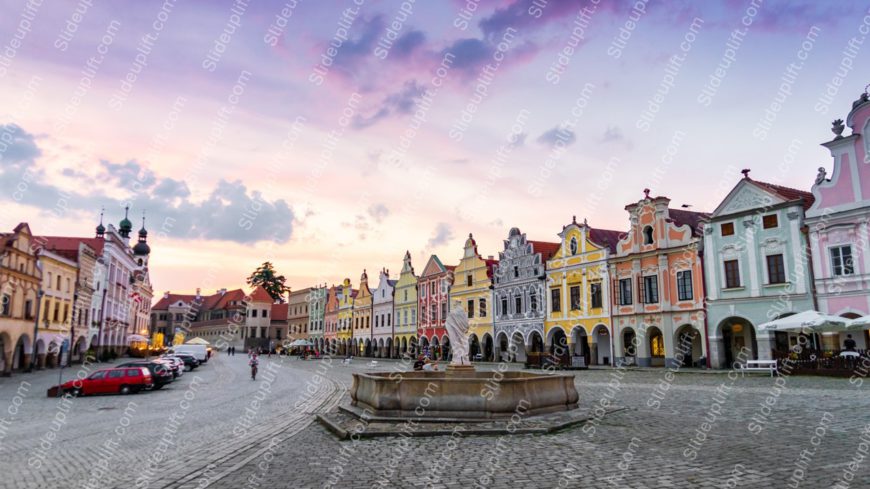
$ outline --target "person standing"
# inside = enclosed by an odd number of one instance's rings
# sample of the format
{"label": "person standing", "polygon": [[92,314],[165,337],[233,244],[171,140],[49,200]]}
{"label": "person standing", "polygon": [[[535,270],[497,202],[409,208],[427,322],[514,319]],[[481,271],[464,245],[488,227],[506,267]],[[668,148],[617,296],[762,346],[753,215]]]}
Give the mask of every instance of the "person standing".
{"label": "person standing", "polygon": [[851,334],[847,334],[847,337],[845,341],[844,339],[844,349],[847,351],[855,351],[856,347],[856,343]]}

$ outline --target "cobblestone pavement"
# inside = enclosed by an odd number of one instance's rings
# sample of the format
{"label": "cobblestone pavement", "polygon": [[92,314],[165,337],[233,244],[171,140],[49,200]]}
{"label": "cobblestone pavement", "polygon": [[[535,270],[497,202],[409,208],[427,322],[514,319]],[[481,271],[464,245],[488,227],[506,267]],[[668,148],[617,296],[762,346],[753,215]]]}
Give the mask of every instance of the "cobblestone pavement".
{"label": "cobblestone pavement", "polygon": [[[339,442],[320,425],[312,423],[313,414],[350,400],[346,392],[355,371],[370,370],[366,361],[343,367],[339,362],[287,360],[264,395],[262,383],[248,381],[244,356],[217,359],[162,391],[134,395],[76,398],[42,458],[41,453],[60,407],[58,401],[44,398],[45,389],[56,380],[56,372],[43,372],[0,380],[0,416],[10,419],[7,407],[16,405],[16,392],[22,379],[32,384],[11,422],[0,425],[0,487],[147,487],[276,488],[355,487],[442,488],[494,487],[575,488],[620,487],[637,488],[830,487],[842,479],[851,484],[837,487],[870,487],[869,434],[861,436],[870,424],[870,395],[847,379],[802,377],[782,378],[691,373],[668,376],[665,371],[592,370],[575,372],[582,407],[592,410],[603,403],[627,408],[578,427],[552,435],[480,436],[448,436],[428,438],[393,438]],[[185,414],[150,479],[146,477],[149,457],[154,458],[174,414]],[[376,370],[402,369],[398,362],[380,361]],[[193,398],[186,410],[180,406],[186,395]],[[117,441],[112,450],[100,449],[109,441]],[[190,386],[196,375],[201,379],[194,390]],[[134,410],[124,411],[130,401],[137,403]]]}
{"label": "cobblestone pavement", "polygon": [[[46,398],[46,388],[57,383],[57,370],[18,375],[0,380],[0,471],[0,487],[15,489],[53,487],[130,488],[198,487],[234,469],[241,462],[253,457],[280,432],[279,442],[311,423],[314,412],[335,404],[346,390],[345,386],[326,380],[306,390],[311,373],[288,367],[285,357],[262,358],[258,380],[251,382],[246,355],[217,357],[160,390],[128,396],[90,396],[63,400]],[[64,369],[64,380],[74,379],[77,369]],[[108,365],[91,365],[91,370]]]}
{"label": "cobblestone pavement", "polygon": [[[628,408],[585,425],[556,434],[483,437],[394,438],[338,442],[320,425],[310,425],[295,437],[292,444],[281,445],[271,452],[267,471],[251,462],[212,487],[330,487],[467,488],[476,487],[593,488],[602,487],[651,488],[707,488],[830,487],[843,477],[854,487],[870,487],[870,458],[850,468],[849,464],[862,458],[860,434],[870,426],[870,394],[845,379],[803,377],[781,378],[683,372],[671,377],[664,371],[636,371],[590,370],[575,372],[582,405],[591,409],[606,401]],[[362,362],[351,367],[335,367],[329,375],[349,384],[352,371],[367,370]],[[398,365],[381,361],[378,370],[396,369]],[[311,369],[314,362],[297,362],[294,367]]]}

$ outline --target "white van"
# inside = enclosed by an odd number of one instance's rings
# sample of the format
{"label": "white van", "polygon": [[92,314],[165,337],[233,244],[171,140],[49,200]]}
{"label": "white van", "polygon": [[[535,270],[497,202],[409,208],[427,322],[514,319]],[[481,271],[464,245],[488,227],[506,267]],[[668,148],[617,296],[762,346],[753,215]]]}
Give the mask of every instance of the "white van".
{"label": "white van", "polygon": [[167,352],[171,354],[174,353],[186,353],[193,356],[202,363],[207,362],[208,358],[207,345],[191,344],[184,344],[180,345],[173,345]]}

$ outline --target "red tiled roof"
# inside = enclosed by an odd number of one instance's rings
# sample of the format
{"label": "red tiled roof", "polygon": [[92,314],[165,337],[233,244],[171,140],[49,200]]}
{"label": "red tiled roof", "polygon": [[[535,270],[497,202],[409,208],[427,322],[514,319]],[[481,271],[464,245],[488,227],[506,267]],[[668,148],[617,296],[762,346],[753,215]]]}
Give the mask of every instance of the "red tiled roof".
{"label": "red tiled roof", "polygon": [[542,257],[542,261],[546,262],[548,260],[560,249],[562,243],[556,243],[540,241],[528,240],[529,243],[533,244],[533,249],[535,253],[540,253]]}
{"label": "red tiled roof", "polygon": [[195,299],[196,295],[184,294],[171,294],[171,293],[166,296],[162,297],[157,303],[152,306],[152,310],[167,310],[170,305],[180,300],[184,302],[191,302]]}
{"label": "red tiled roof", "polygon": [[271,321],[285,321],[288,319],[289,311],[289,304],[284,303],[282,304],[273,304],[271,308]]}
{"label": "red tiled roof", "polygon": [[625,233],[620,231],[600,229],[589,227],[589,238],[592,242],[610,249],[611,253],[615,253],[617,244],[621,237],[623,237]]}
{"label": "red tiled roof", "polygon": [[79,243],[84,243],[96,251],[97,255],[102,253],[105,242],[102,238],[65,237],[55,236],[39,236],[34,238],[41,246],[65,256],[64,253],[74,252],[77,255],[79,247]]}
{"label": "red tiled roof", "polygon": [[709,217],[709,213],[682,210],[678,209],[669,209],[669,216],[678,226],[687,225],[691,228],[692,235],[699,236],[701,231],[700,228],[700,221]]}
{"label": "red tiled roof", "polygon": [[258,302],[274,302],[271,296],[263,287],[258,285],[251,294],[251,300]]}
{"label": "red tiled roof", "polygon": [[216,304],[213,308],[216,309],[226,309],[231,301],[236,301],[240,302],[245,300],[245,292],[241,289],[235,289],[225,293],[223,296],[219,296],[218,302]]}
{"label": "red tiled roof", "polygon": [[811,207],[814,201],[814,196],[809,192],[759,181],[747,178],[755,184],[773,193],[778,195],[787,201],[803,200],[803,207],[805,211]]}

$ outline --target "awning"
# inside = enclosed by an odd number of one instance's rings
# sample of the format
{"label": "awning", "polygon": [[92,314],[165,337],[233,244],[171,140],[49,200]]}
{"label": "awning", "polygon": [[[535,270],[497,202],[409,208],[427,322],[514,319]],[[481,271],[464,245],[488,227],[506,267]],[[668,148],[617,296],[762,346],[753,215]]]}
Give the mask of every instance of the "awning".
{"label": "awning", "polygon": [[313,346],[313,343],[309,341],[302,339],[298,339],[287,345],[290,347],[298,347],[309,346]]}
{"label": "awning", "polygon": [[759,332],[789,331],[796,332],[814,332],[816,333],[845,331],[848,320],[842,317],[824,314],[818,311],[810,310],[758,325]]}

